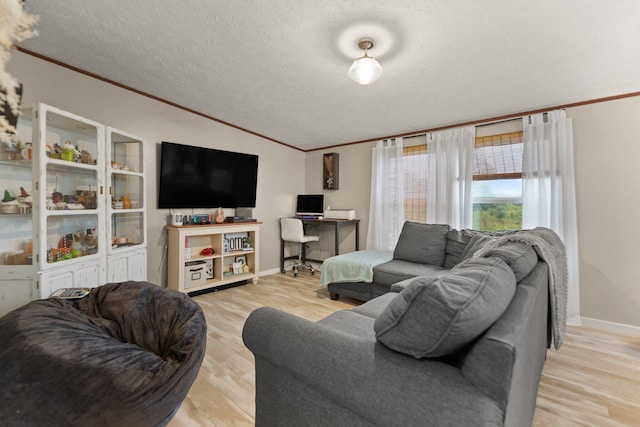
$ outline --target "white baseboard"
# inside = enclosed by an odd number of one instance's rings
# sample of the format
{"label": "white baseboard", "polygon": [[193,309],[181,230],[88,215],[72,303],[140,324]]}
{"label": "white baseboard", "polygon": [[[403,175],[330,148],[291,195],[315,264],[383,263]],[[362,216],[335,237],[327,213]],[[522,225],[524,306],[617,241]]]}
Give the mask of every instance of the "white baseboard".
{"label": "white baseboard", "polygon": [[260,271],[258,274],[258,276],[263,276],[270,275],[274,274],[281,273],[281,271],[279,268],[275,268],[275,269]]}
{"label": "white baseboard", "polygon": [[612,322],[596,319],[585,317],[581,317],[582,322],[584,326],[587,326],[599,328],[627,335],[640,336],[640,327],[631,325],[623,324]]}

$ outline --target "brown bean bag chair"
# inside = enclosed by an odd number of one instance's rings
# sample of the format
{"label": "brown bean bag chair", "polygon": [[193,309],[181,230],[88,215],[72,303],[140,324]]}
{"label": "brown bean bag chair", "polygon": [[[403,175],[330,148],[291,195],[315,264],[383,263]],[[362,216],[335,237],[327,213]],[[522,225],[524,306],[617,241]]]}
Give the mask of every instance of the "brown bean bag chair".
{"label": "brown bean bag chair", "polygon": [[204,356],[206,340],[206,322],[201,308],[185,294],[165,289],[147,282],[125,282],[109,284],[93,289],[89,295],[80,300],[46,299],[32,302],[7,314],[0,319],[0,423],[4,426],[154,426],[166,424],[182,402],[196,377]]}

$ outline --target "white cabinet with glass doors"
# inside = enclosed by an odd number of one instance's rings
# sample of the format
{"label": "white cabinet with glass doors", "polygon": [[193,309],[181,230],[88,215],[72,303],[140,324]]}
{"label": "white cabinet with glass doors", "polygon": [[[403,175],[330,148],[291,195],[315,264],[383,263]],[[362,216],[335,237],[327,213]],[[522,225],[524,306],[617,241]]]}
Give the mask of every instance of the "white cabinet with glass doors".
{"label": "white cabinet with glass doors", "polygon": [[44,104],[37,104],[32,116],[36,124],[33,148],[33,156],[36,163],[34,201],[34,209],[38,230],[34,236],[40,293],[40,297],[45,298],[56,289],[63,287],[94,287],[104,283],[106,278],[105,206],[104,187],[105,151],[104,147],[105,129],[101,124]]}
{"label": "white cabinet with glass doors", "polygon": [[56,289],[63,287],[95,287],[115,278],[126,280],[146,280],[146,196],[144,173],[143,141],[139,138],[45,104],[37,104],[22,110],[15,137],[15,148],[4,144],[0,150],[0,184],[7,200],[0,205],[0,227],[7,231],[0,238],[0,311],[13,308],[38,297],[45,298]]}

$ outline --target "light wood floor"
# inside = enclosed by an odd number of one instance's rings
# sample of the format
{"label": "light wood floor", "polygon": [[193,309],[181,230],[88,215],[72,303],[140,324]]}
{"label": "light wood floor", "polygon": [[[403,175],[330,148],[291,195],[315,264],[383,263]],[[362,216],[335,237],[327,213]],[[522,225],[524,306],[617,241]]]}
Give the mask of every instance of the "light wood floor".
{"label": "light wood floor", "polygon": [[[313,276],[303,271],[295,280],[290,273],[262,277],[257,285],[251,284],[194,297],[204,310],[208,324],[207,352],[199,374],[187,397],[169,427],[214,426],[252,426],[254,422],[254,358],[242,343],[241,332],[246,318],[254,309],[267,305],[295,314],[313,321],[318,320],[338,310],[353,307],[358,301],[347,299],[331,301],[326,289],[321,289],[318,283],[319,273]],[[534,426],[640,426],[640,337],[627,336],[587,327],[569,327],[564,344],[559,351],[549,350],[538,395]]]}

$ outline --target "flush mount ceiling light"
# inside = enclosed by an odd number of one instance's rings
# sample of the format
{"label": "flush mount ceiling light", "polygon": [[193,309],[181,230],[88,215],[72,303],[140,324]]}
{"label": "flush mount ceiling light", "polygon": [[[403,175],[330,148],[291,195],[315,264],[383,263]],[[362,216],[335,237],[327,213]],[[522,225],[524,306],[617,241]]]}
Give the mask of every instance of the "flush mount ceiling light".
{"label": "flush mount ceiling light", "polygon": [[356,82],[362,85],[367,85],[376,81],[383,73],[383,69],[376,59],[368,56],[367,51],[372,48],[373,48],[374,44],[373,40],[367,38],[363,38],[358,43],[359,48],[365,51],[364,55],[353,62],[348,72],[349,77]]}

